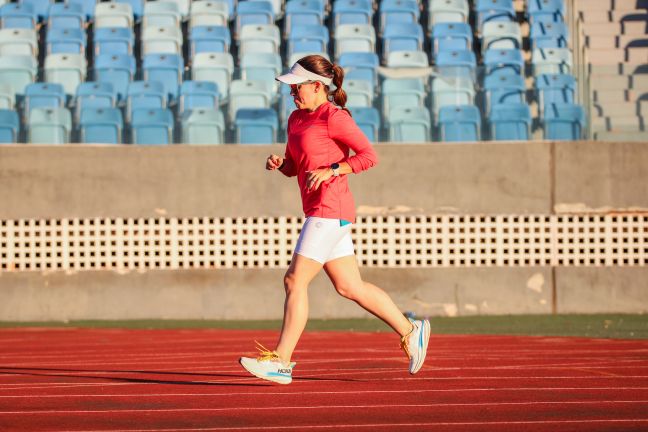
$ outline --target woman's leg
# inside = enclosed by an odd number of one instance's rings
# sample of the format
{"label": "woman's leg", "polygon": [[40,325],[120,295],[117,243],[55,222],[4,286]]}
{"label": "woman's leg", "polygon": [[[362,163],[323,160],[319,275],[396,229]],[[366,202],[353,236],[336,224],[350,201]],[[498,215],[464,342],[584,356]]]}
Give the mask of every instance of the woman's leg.
{"label": "woman's leg", "polygon": [[361,278],[355,255],[351,255],[332,260],[324,264],[324,269],[339,294],[356,302],[366,310],[381,319],[394,329],[401,337],[409,334],[412,329],[412,324],[402,313],[394,303],[387,293],[380,288],[374,285],[363,281]]}
{"label": "woman's leg", "polygon": [[299,339],[305,327],[308,317],[308,297],[307,290],[309,284],[312,280],[322,268],[322,264],[316,261],[294,253],[290,266],[285,275],[284,279],[284,283],[286,295],[284,310],[283,324],[279,341],[275,350],[281,359],[285,362],[289,362]]}

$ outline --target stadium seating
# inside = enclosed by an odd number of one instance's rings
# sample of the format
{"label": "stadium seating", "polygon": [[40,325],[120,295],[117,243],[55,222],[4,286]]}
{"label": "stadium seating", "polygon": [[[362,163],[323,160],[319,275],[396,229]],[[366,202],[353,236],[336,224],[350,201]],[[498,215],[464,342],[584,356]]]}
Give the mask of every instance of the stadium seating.
{"label": "stadium seating", "polygon": [[[565,0],[428,0],[382,0],[373,4],[371,0],[194,0],[117,0],[96,2],[92,0],[24,0],[18,3],[4,3],[0,8],[0,110],[13,110],[18,116],[17,128],[12,115],[1,111],[0,138],[40,143],[50,131],[54,143],[85,142],[153,144],[188,143],[197,144],[258,143],[285,138],[287,119],[295,107],[288,87],[273,79],[305,54],[318,53],[344,67],[347,103],[360,127],[372,141],[412,142],[493,139],[579,139],[586,136],[589,111],[578,105],[582,83],[578,80]],[[595,103],[605,98],[604,91],[592,94]]]}

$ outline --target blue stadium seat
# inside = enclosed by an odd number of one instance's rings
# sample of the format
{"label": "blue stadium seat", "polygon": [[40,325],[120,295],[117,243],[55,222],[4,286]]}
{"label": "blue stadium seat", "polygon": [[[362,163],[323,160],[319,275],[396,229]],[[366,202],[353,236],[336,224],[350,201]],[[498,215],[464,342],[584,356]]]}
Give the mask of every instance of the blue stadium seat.
{"label": "blue stadium seat", "polygon": [[572,75],[564,74],[546,74],[536,77],[535,84],[535,90],[540,112],[544,111],[546,105],[553,104],[570,104],[575,101],[576,81]]}
{"label": "blue stadium seat", "polygon": [[133,111],[131,124],[132,140],[134,144],[147,145],[164,145],[172,143],[174,121],[172,112],[169,109],[161,108],[155,109],[139,109]]}
{"label": "blue stadium seat", "polygon": [[119,99],[124,99],[126,95],[128,85],[133,79],[136,69],[136,64],[135,59],[132,55],[118,54],[100,54],[95,57],[95,67],[94,72],[96,81],[111,83],[117,94]]}
{"label": "blue stadium seat", "polygon": [[111,108],[116,106],[118,96],[111,83],[109,82],[86,82],[80,84],[77,88],[75,102],[75,117],[78,121],[81,111],[86,108]]}
{"label": "blue stadium seat", "polygon": [[123,121],[121,111],[117,108],[85,108],[81,110],[80,119],[80,140],[84,143],[94,143],[117,144],[122,142]]}
{"label": "blue stadium seat", "polygon": [[527,11],[529,22],[533,24],[540,22],[550,23],[553,22],[564,22],[564,10],[565,8],[563,0],[529,0],[527,3]]}
{"label": "blue stadium seat", "polygon": [[237,37],[241,33],[241,29],[244,25],[255,24],[274,24],[274,10],[272,4],[267,1],[256,1],[240,1],[237,5],[236,23],[235,30],[236,28],[235,37]]}
{"label": "blue stadium seat", "polygon": [[226,102],[229,96],[229,89],[232,78],[234,67],[233,59],[231,53],[198,53],[193,60],[191,74],[192,80],[199,81],[210,81],[214,82],[218,85],[220,101]]}
{"label": "blue stadium seat", "polygon": [[16,101],[15,95],[16,96],[12,86],[5,83],[0,83],[0,109],[5,109],[14,110]]}
{"label": "blue stadium seat", "polygon": [[69,143],[70,134],[72,126],[72,121],[70,113],[67,108],[35,108],[30,111],[28,118],[28,143],[61,144]]}
{"label": "blue stadium seat", "polygon": [[153,26],[158,27],[179,27],[182,19],[178,4],[171,1],[146,1],[144,4],[144,10],[142,22],[144,27],[149,27]]}
{"label": "blue stadium seat", "polygon": [[[135,21],[139,21],[143,15],[144,11],[144,4],[145,0],[112,0],[119,3],[124,3],[128,4],[131,8]],[[99,0],[94,0],[97,1]]]}
{"label": "blue stadium seat", "polygon": [[427,54],[423,51],[397,51],[389,53],[387,60],[387,66],[391,68],[428,68],[429,62]]}
{"label": "blue stadium seat", "polygon": [[389,140],[394,142],[413,143],[424,143],[430,141],[430,135],[431,125],[429,113],[426,108],[412,107],[395,107],[390,110],[389,119]]}
{"label": "blue stadium seat", "polygon": [[192,58],[196,53],[203,52],[229,52],[229,48],[231,43],[231,38],[229,28],[225,26],[196,26],[191,28],[189,37],[191,53]]}
{"label": "blue stadium seat", "polygon": [[235,10],[233,1],[219,0],[196,0],[191,2],[189,25],[190,29],[197,26],[227,26],[230,19],[230,16]]}
{"label": "blue stadium seat", "polygon": [[287,47],[287,55],[289,58],[292,54],[302,52],[328,52],[329,34],[327,27],[320,25],[310,25],[306,26],[302,25],[293,25],[292,30],[288,36]]}
{"label": "blue stadium seat", "polygon": [[38,16],[39,20],[43,21],[47,20],[49,12],[51,6],[54,2],[51,0],[21,0],[21,3],[31,5],[34,11]]}
{"label": "blue stadium seat", "polygon": [[83,29],[75,28],[50,28],[47,33],[47,54],[65,53],[76,54],[85,54],[86,42],[86,34]]}
{"label": "blue stadium seat", "polygon": [[491,140],[529,140],[530,136],[531,118],[530,110],[528,105],[524,103],[520,104],[510,104],[501,104],[493,105],[489,116]]}
{"label": "blue stadium seat", "polygon": [[533,73],[536,77],[543,74],[570,74],[572,70],[572,54],[570,48],[548,48],[544,49],[540,48],[535,48],[532,53],[532,57]]}
{"label": "blue stadium seat", "polygon": [[579,140],[583,138],[583,133],[586,121],[585,114],[583,107],[577,104],[548,104],[545,108],[542,121],[544,130],[544,138],[551,140]]}
{"label": "blue stadium seat", "polygon": [[498,76],[487,76],[484,81],[484,113],[489,114],[491,106],[496,104],[515,103],[521,103],[525,101],[525,97],[526,85],[523,76],[519,75],[502,75]]}
{"label": "blue stadium seat", "polygon": [[83,29],[85,25],[85,13],[82,5],[73,3],[53,3],[50,8],[48,22],[49,29],[58,28],[64,28]]}
{"label": "blue stadium seat", "polygon": [[240,70],[242,80],[255,80],[265,82],[267,86],[273,89],[273,93],[276,92],[279,84],[275,79],[276,76],[280,75],[282,70],[281,59],[280,54],[260,53],[252,53],[244,55],[241,59]]}
{"label": "blue stadium seat", "polygon": [[87,73],[87,67],[85,54],[73,54],[59,53],[57,54],[49,54],[45,59],[45,81],[52,83],[58,83],[62,85],[68,95],[74,95],[79,84],[85,81]]}
{"label": "blue stadium seat", "polygon": [[369,81],[361,80],[348,80],[344,79],[344,86],[347,96],[347,106],[351,108],[360,107],[372,107],[375,90],[373,86]]}
{"label": "blue stadium seat", "polygon": [[389,113],[393,107],[424,107],[426,95],[425,85],[421,79],[414,78],[396,79],[387,78],[382,83],[382,112],[384,121],[389,122]]}
{"label": "blue stadium seat", "polygon": [[467,77],[473,80],[476,80],[476,70],[477,66],[475,53],[470,50],[455,50],[451,51],[442,51],[438,53],[436,60],[436,70],[442,75],[448,77]]}
{"label": "blue stadium seat", "polygon": [[376,108],[371,107],[361,108],[363,107],[352,108],[353,118],[355,122],[371,142],[375,142],[379,140],[380,122],[380,114]]}
{"label": "blue stadium seat", "polygon": [[244,144],[272,144],[276,142],[276,138],[278,126],[278,121],[276,111],[272,109],[239,109],[236,114],[235,122],[236,128],[237,143]]}
{"label": "blue stadium seat", "polygon": [[374,53],[375,51],[376,39],[375,30],[372,25],[364,24],[341,24],[335,30],[335,57],[338,58],[343,54],[352,52],[355,53],[359,52]]}
{"label": "blue stadium seat", "polygon": [[259,81],[234,80],[232,84],[230,91],[229,109],[228,113],[230,122],[234,122],[236,117],[236,113],[239,109],[248,108],[257,109],[266,108],[270,108],[273,93],[272,88],[267,85],[267,83]]}
{"label": "blue stadium seat", "polygon": [[432,51],[434,57],[441,51],[471,50],[473,42],[473,33],[471,27],[467,23],[459,22],[441,22],[434,25],[432,29]]}
{"label": "blue stadium seat", "polygon": [[29,113],[32,109],[39,108],[64,107],[66,102],[66,95],[62,85],[53,83],[31,83],[25,89],[25,98],[24,102],[25,106],[25,116],[28,117]]}
{"label": "blue stadium seat", "polygon": [[410,23],[406,24],[398,23],[393,23],[386,26],[383,35],[383,57],[385,60],[390,52],[399,51],[421,51],[423,48],[423,44],[424,36],[422,27],[416,23]]}
{"label": "blue stadium seat", "polygon": [[132,117],[133,111],[139,109],[166,108],[167,106],[167,95],[165,87],[163,83],[158,81],[134,81],[129,84],[127,92],[126,115],[128,122]]}
{"label": "blue stadium seat", "polygon": [[522,75],[524,72],[524,60],[521,49],[490,49],[485,52],[484,58],[485,74],[487,76],[516,75]]}
{"label": "blue stadium seat", "polygon": [[15,55],[29,55],[37,57],[39,49],[37,32],[33,29],[23,28],[7,28],[3,29],[0,29],[0,56]]}
{"label": "blue stadium seat", "polygon": [[378,73],[379,59],[376,53],[350,52],[341,55],[338,60],[339,65],[345,69],[345,79],[364,80],[371,82],[374,89],[378,84]]}
{"label": "blue stadium seat", "polygon": [[216,110],[219,106],[219,96],[218,87],[215,82],[205,81],[183,81],[180,91],[180,95],[179,108],[180,112],[197,109],[211,109]]}
{"label": "blue stadium seat", "polygon": [[86,21],[90,21],[94,18],[94,14],[96,5],[96,0],[67,0],[67,4],[76,4],[81,6],[85,17]]}
{"label": "blue stadium seat", "polygon": [[475,88],[471,79],[466,77],[446,77],[438,76],[432,78],[431,106],[435,121],[437,120],[441,109],[446,106],[467,105],[473,105],[475,97]]}
{"label": "blue stadium seat", "polygon": [[482,53],[483,53],[490,49],[522,49],[522,34],[520,26],[517,22],[511,21],[489,21],[484,24],[482,31]]}
{"label": "blue stadium seat", "polygon": [[284,28],[284,34],[289,35],[295,25],[307,26],[312,25],[323,25],[324,21],[324,3],[318,0],[288,0],[285,5]]}
{"label": "blue stadium seat", "polygon": [[428,32],[432,33],[433,27],[440,23],[467,23],[469,15],[469,6],[467,0],[430,0],[428,6]]}
{"label": "blue stadium seat", "polygon": [[568,48],[569,31],[567,25],[561,22],[536,22],[531,27],[530,36],[531,50],[538,48]]}
{"label": "blue stadium seat", "polygon": [[171,54],[182,55],[183,39],[181,28],[174,26],[161,27],[155,26],[144,27],[142,34],[141,40],[142,46],[142,55],[145,56],[151,54]]}
{"label": "blue stadium seat", "polygon": [[371,0],[336,0],[333,4],[333,16],[334,26],[336,27],[341,24],[372,24],[373,14],[373,5]]}
{"label": "blue stadium seat", "polygon": [[184,67],[182,56],[173,54],[151,54],[144,57],[143,65],[144,77],[145,81],[158,81],[163,83],[170,99],[174,99],[178,96],[179,88],[182,82]]}
{"label": "blue stadium seat", "polygon": [[420,14],[420,7],[416,0],[381,0],[379,8],[380,17],[379,30],[379,34],[383,35],[388,25],[395,24],[416,24],[419,22]]}
{"label": "blue stadium seat", "polygon": [[16,143],[18,138],[18,134],[20,126],[20,122],[18,114],[16,111],[9,109],[0,109],[0,143]]}
{"label": "blue stadium seat", "polygon": [[481,35],[484,23],[492,21],[516,21],[516,15],[512,0],[477,0],[475,9],[476,13],[476,31]]}
{"label": "blue stadium seat", "polygon": [[215,108],[199,108],[185,111],[182,116],[182,142],[186,144],[224,144],[225,121],[222,112]]}
{"label": "blue stadium seat", "polygon": [[280,53],[281,37],[279,28],[273,24],[266,24],[264,25],[245,25],[241,31],[239,39],[239,58],[246,54],[258,52],[265,53]]}
{"label": "blue stadium seat", "polygon": [[134,34],[132,29],[123,27],[106,27],[96,29],[94,33],[94,40],[95,54],[128,55],[132,55],[134,44]]}
{"label": "blue stadium seat", "polygon": [[287,125],[288,119],[291,113],[296,110],[293,97],[290,93],[290,87],[287,85],[280,86],[279,107],[279,118],[282,130],[287,130]]}
{"label": "blue stadium seat", "polygon": [[95,7],[94,29],[109,27],[120,27],[133,28],[134,22],[133,8],[129,3],[115,2],[98,2]]}
{"label": "blue stadium seat", "polygon": [[481,120],[479,109],[473,105],[458,105],[456,106],[445,106],[440,109],[439,114],[439,126],[440,132],[439,141],[446,142],[480,141]]}
{"label": "blue stadium seat", "polygon": [[5,3],[0,9],[0,28],[35,28],[38,21],[38,17],[32,5],[25,3]]}
{"label": "blue stadium seat", "polygon": [[0,82],[12,86],[14,94],[22,95],[26,86],[35,81],[38,70],[38,64],[36,59],[32,56],[2,56],[2,61],[0,61]]}

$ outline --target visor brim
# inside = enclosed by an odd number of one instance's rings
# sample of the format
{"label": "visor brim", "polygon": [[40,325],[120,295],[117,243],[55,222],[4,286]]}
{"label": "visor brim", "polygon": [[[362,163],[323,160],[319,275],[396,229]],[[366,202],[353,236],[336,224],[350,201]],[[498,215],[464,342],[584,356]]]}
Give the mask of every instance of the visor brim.
{"label": "visor brim", "polygon": [[291,73],[287,73],[287,74],[282,75],[275,78],[277,81],[290,85],[292,85],[304,83],[309,81],[309,79],[305,77],[299,76],[295,74]]}

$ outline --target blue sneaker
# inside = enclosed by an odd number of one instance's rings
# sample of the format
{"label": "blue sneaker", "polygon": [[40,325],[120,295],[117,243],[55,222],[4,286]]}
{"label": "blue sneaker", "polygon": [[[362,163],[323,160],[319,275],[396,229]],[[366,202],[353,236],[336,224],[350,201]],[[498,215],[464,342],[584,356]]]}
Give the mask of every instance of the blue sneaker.
{"label": "blue sneaker", "polygon": [[292,381],[292,370],[297,363],[292,362],[286,365],[282,361],[276,352],[270,351],[264,347],[258,342],[256,342],[258,346],[259,354],[258,358],[241,357],[239,361],[244,368],[253,375],[259,378],[281,384],[290,384]]}
{"label": "blue sneaker", "polygon": [[413,327],[412,331],[407,335],[401,338],[401,348],[403,349],[410,360],[409,369],[410,374],[416,374],[421,368],[425,360],[430,334],[430,324],[428,320],[417,320],[410,318],[408,318]]}

